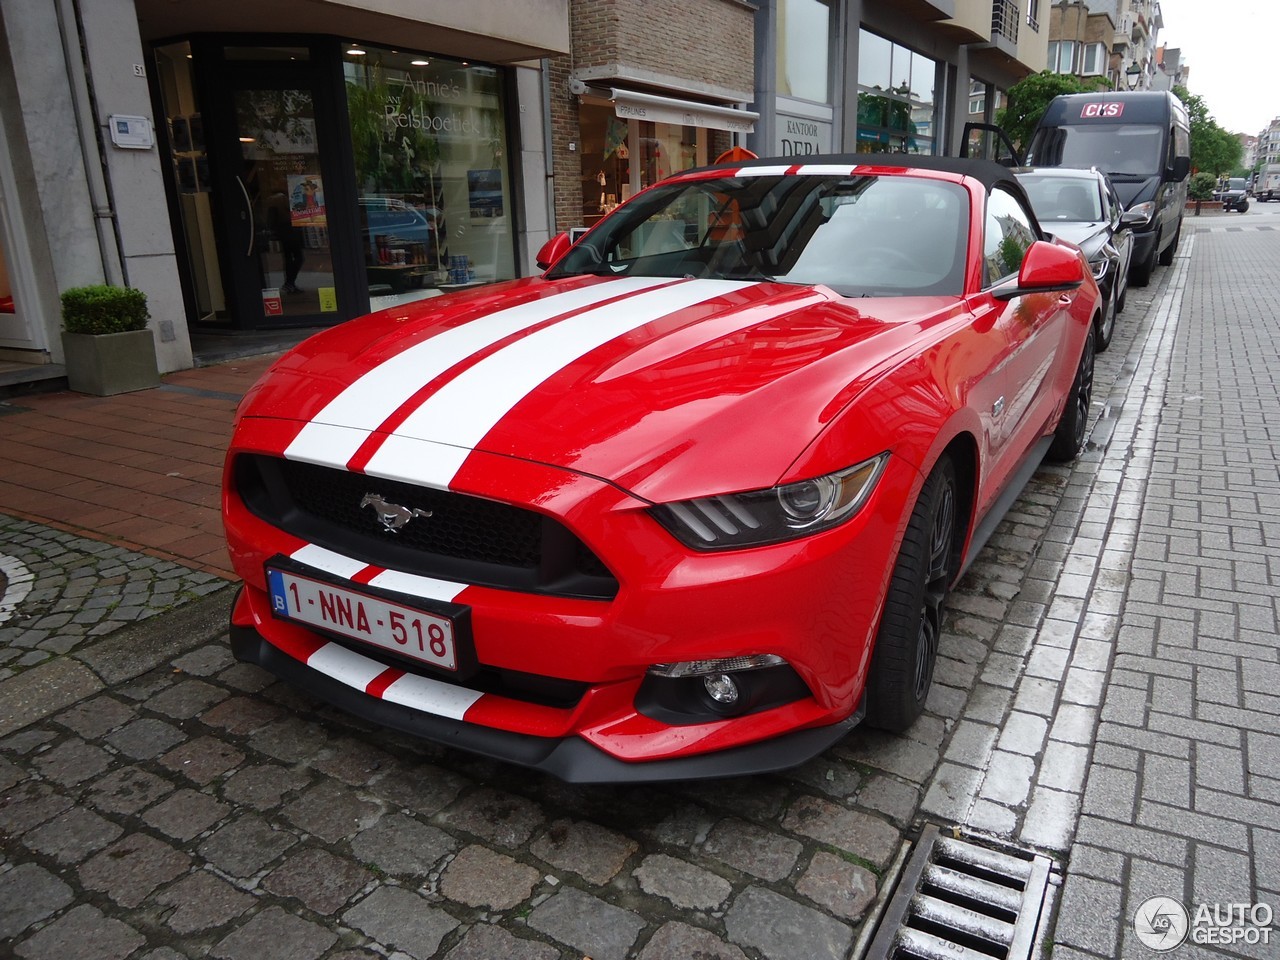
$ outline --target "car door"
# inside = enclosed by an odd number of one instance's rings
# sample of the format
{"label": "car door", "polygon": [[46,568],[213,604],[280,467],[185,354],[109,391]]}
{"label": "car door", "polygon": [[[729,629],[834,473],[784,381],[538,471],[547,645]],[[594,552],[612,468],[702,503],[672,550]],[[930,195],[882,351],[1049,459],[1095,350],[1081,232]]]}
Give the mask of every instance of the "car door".
{"label": "car door", "polygon": [[[1039,439],[1058,402],[1052,376],[1058,351],[1066,330],[1071,296],[1054,292],[1031,293],[995,303],[1002,314],[997,324],[1008,341],[1009,356],[1005,366],[1005,402],[1000,414],[1001,454],[1009,460],[1004,469],[1014,470],[1027,450]],[[993,285],[1016,277],[1026,251],[1040,237],[1033,218],[1019,195],[999,184],[989,192],[984,233],[984,255],[989,283]]]}

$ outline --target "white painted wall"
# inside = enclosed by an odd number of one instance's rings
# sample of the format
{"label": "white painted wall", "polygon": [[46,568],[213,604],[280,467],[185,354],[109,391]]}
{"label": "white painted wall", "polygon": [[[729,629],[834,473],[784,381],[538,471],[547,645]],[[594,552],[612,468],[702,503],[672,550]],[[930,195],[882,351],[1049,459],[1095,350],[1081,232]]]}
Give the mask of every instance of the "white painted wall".
{"label": "white painted wall", "polygon": [[[83,0],[79,4],[86,55],[97,111],[96,121],[106,164],[111,206],[117,219],[120,257],[128,285],[147,292],[152,328],[156,336],[158,361],[162,372],[191,367],[192,358],[158,147],[142,150],[116,148],[111,142],[107,119],[112,115],[143,116],[155,123],[145,72],[145,63],[133,0]],[[135,64],[144,67],[142,76],[137,75]]]}

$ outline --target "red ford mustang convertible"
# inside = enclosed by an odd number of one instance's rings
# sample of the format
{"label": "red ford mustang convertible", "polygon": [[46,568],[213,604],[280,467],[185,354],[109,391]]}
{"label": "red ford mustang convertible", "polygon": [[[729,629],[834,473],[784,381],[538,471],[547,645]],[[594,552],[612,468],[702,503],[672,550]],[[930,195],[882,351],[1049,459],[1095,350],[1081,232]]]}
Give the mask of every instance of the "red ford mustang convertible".
{"label": "red ford mustang convertible", "polygon": [[543,248],[544,274],[378,312],[315,336],[280,359],[242,401],[225,470],[224,518],[234,566],[245,582],[232,611],[233,652],[318,697],[385,726],[575,781],[655,781],[753,773],[794,766],[834,743],[859,722],[901,731],[920,715],[931,685],[946,594],[1043,457],[1070,461],[1083,445],[1091,391],[1099,292],[1077,247],[1044,239],[1021,187],[1006,169],[984,161],[840,155],[801,165],[760,160],[689,171],[635,196],[573,245],[562,235]]}

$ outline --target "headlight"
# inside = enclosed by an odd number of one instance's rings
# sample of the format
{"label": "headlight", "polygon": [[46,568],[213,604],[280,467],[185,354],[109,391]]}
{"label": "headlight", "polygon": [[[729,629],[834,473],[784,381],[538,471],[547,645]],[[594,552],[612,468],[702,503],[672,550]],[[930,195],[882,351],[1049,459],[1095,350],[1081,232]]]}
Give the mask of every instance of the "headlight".
{"label": "headlight", "polygon": [[1135,204],[1128,208],[1128,212],[1138,214],[1141,216],[1143,222],[1149,222],[1155,214],[1156,206],[1154,201],[1147,201]]}
{"label": "headlight", "polygon": [[772,488],[658,505],[651,510],[655,518],[684,544],[692,549],[708,551],[769,544],[802,537],[836,525],[853,515],[867,499],[882,473],[888,456],[886,452],[854,466],[824,476]]}

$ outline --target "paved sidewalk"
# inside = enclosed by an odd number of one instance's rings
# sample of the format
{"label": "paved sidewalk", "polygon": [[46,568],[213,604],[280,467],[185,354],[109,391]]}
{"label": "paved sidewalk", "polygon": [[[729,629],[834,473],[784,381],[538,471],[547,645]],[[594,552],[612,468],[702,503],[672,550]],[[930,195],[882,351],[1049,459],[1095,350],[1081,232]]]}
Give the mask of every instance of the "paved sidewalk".
{"label": "paved sidewalk", "polygon": [[[235,407],[241,396],[273,359],[261,357],[180,372],[165,377],[161,388],[102,398],[66,392],[18,397],[0,403],[0,511],[230,579],[231,575],[219,515],[221,472]],[[0,554],[10,553],[1,539]]]}
{"label": "paved sidewalk", "polygon": [[[1153,956],[1133,926],[1151,919],[1150,897],[1171,897],[1194,915],[1198,905],[1265,904],[1280,919],[1280,641],[1277,637],[1277,588],[1280,582],[1280,395],[1276,357],[1280,354],[1280,299],[1274,266],[1280,259],[1280,234],[1235,231],[1198,235],[1166,388],[1149,479],[1141,496],[1131,583],[1121,621],[1054,940],[1054,960]],[[1272,943],[1198,945],[1190,940],[1167,955],[1177,958],[1204,956],[1277,957],[1280,929],[1272,928]]]}

